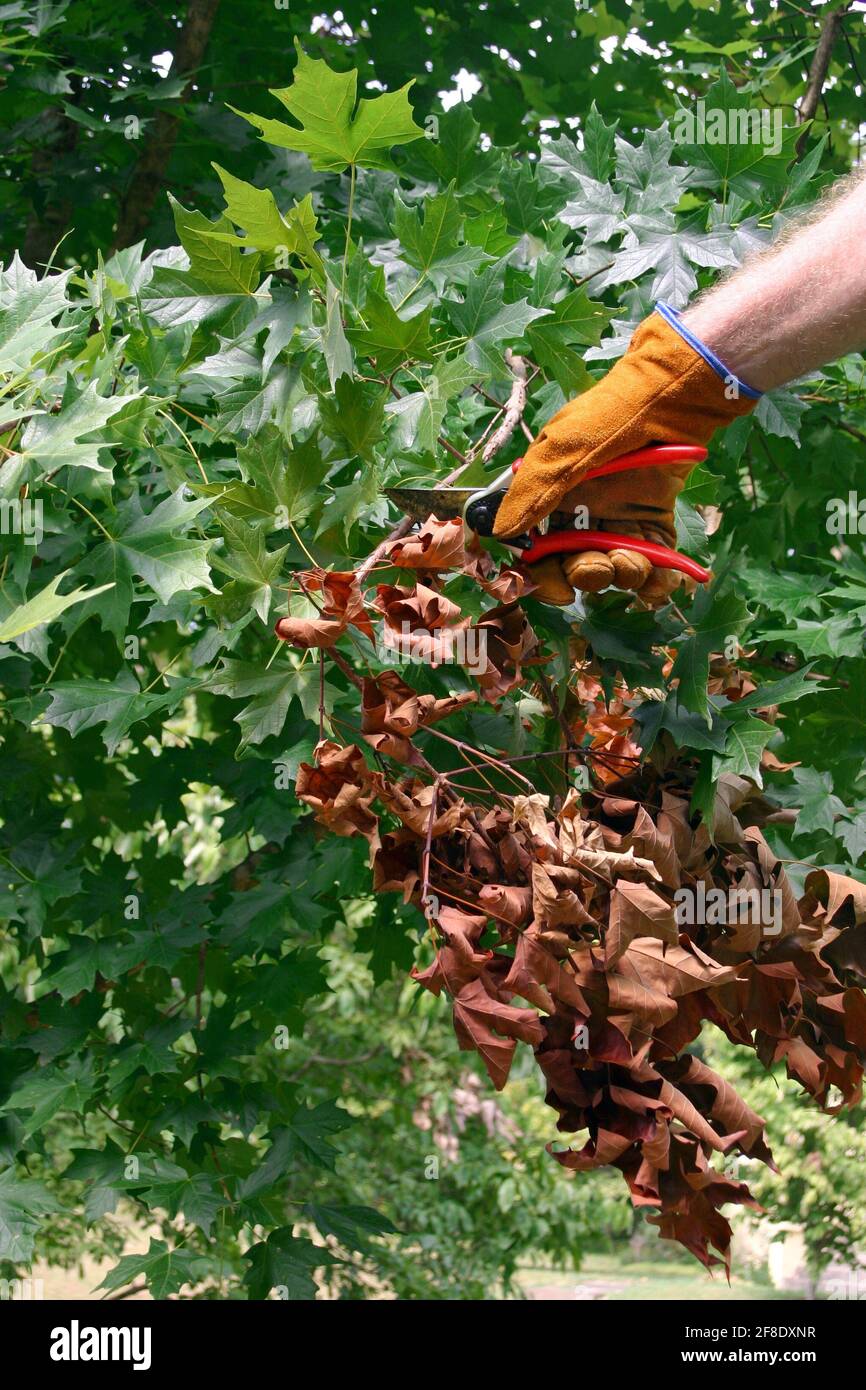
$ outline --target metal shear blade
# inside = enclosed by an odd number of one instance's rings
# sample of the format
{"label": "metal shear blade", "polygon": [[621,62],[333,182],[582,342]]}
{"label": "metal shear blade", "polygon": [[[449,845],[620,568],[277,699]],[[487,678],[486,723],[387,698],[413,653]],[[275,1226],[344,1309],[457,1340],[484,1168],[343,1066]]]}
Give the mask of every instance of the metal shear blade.
{"label": "metal shear blade", "polygon": [[465,505],[479,490],[470,488],[418,488],[397,486],[385,488],[385,495],[399,507],[402,512],[413,520],[421,522],[432,514],[439,520],[448,520],[462,517]]}

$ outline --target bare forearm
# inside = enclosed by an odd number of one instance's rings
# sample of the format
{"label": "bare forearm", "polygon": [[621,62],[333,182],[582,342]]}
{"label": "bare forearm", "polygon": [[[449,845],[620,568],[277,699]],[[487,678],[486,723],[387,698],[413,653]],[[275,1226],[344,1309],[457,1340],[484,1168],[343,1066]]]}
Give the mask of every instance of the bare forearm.
{"label": "bare forearm", "polygon": [[742,381],[759,390],[769,390],[856,349],[866,348],[866,178],[858,178],[830,201],[825,212],[787,235],[781,244],[758,256],[684,312],[683,323]]}

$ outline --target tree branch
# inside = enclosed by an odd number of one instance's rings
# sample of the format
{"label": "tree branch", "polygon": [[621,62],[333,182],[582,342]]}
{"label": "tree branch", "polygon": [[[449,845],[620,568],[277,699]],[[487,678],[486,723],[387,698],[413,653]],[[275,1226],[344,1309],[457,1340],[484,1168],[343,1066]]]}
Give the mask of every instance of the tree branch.
{"label": "tree branch", "polygon": [[508,444],[516,428],[521,422],[526,403],[527,387],[527,364],[523,358],[514,354],[508,349],[505,353],[505,359],[514,377],[512,388],[505,406],[504,419],[488,440],[482,452],[482,460],[486,465],[497,452]]}
{"label": "tree branch", "polygon": [[147,1291],[147,1282],[139,1284],[134,1284],[123,1290],[105,1295],[104,1301],[121,1301],[136,1296]]}
{"label": "tree branch", "polygon": [[[832,56],[832,52],[844,18],[851,5],[847,3],[838,9],[832,11],[826,15],[822,25],[818,44],[814,54],[808,77],[806,90],[797,110],[798,123],[803,124],[813,119],[822,96],[824,86]],[[801,157],[808,132],[804,131],[797,142],[797,156]]]}

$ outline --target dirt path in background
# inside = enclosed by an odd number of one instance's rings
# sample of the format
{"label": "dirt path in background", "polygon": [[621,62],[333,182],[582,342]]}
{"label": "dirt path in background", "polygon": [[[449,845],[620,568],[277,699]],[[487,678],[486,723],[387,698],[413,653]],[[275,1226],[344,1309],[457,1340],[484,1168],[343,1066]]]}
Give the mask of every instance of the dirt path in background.
{"label": "dirt path in background", "polygon": [[[29,1277],[34,1287],[46,1301],[53,1300],[95,1301],[105,1298],[106,1290],[95,1291],[110,1269],[117,1265],[116,1257],[99,1262],[91,1259],[82,1260],[81,1268],[65,1270],[39,1263],[35,1264]],[[150,1300],[150,1295],[144,1291],[124,1301]],[[136,1253],[134,1244],[123,1253]]]}

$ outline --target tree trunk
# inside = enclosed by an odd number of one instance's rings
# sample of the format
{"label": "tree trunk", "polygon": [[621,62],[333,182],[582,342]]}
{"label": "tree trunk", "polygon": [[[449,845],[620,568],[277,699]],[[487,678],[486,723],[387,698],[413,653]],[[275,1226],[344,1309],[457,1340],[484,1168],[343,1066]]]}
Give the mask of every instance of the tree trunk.
{"label": "tree trunk", "polygon": [[[122,201],[114,238],[114,248],[119,249],[135,243],[145,235],[156,200],[164,190],[166,174],[177,135],[179,119],[173,112],[159,110]],[[180,99],[184,101],[190,97],[195,78],[207,48],[220,0],[190,0],[184,25],[175,50],[171,71],[188,77]]]}
{"label": "tree trunk", "polygon": [[[51,178],[56,175],[57,158],[74,153],[81,127],[58,106],[50,106],[41,119],[41,132],[37,135],[30,165],[33,193],[30,213],[22,249],[22,259],[30,268],[39,270],[46,266],[54,250],[69,228],[75,212],[71,196],[60,191],[62,186]],[[79,105],[81,98],[81,81],[79,76],[72,75],[70,104]],[[40,185],[44,179],[48,192],[44,205],[40,207]]]}

